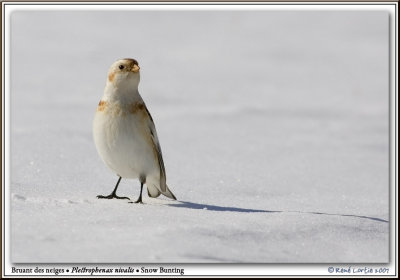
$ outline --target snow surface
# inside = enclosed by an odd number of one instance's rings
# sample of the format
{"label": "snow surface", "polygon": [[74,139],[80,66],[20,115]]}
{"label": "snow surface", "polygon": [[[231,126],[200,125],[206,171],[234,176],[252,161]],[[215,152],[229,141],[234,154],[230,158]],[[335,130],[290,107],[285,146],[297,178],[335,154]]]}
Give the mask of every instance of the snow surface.
{"label": "snow surface", "polygon": [[[226,262],[278,263],[333,262],[387,262],[389,258],[388,58],[388,13],[375,11],[115,11],[111,12],[89,11],[24,11],[12,13],[11,30],[11,237],[12,262],[107,262],[111,263],[190,262],[215,263]],[[102,94],[108,66],[118,58],[135,57],[141,65],[140,91],[155,121],[166,164],[167,182],[179,201],[144,197],[145,205],[130,204],[120,200],[98,200],[95,195],[111,193],[117,178],[102,162],[96,152],[91,133],[93,114]],[[136,199],[139,193],[139,181],[122,179],[118,194]]]}

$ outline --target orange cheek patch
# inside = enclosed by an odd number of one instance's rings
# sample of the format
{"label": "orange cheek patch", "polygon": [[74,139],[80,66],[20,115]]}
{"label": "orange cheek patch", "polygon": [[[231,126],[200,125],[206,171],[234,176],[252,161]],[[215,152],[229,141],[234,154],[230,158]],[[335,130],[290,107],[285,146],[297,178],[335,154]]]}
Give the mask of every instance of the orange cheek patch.
{"label": "orange cheek patch", "polygon": [[112,72],[108,74],[108,78],[109,82],[112,82],[114,78],[115,74],[116,73]]}
{"label": "orange cheek patch", "polygon": [[103,111],[104,110],[106,106],[106,102],[101,100],[100,101],[98,104],[97,111]]}

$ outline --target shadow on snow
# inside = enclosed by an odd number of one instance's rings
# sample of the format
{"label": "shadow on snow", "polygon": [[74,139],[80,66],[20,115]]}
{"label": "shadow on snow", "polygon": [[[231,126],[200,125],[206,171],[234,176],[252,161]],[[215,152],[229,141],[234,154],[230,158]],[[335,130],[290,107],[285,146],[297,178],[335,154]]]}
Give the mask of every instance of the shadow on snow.
{"label": "shadow on snow", "polygon": [[168,204],[168,206],[180,208],[196,209],[201,210],[211,211],[224,212],[228,212],[251,213],[301,213],[305,214],[324,215],[335,216],[348,217],[352,217],[371,220],[379,222],[383,222],[388,223],[388,221],[380,218],[365,216],[361,215],[341,214],[337,214],[318,212],[289,211],[269,210],[256,209],[242,208],[211,205],[195,203],[191,202],[183,201],[178,204]]}
{"label": "shadow on snow", "polygon": [[192,202],[182,201],[178,201],[181,203],[179,204],[168,204],[168,206],[176,207],[180,208],[199,209],[212,211],[225,212],[225,211],[232,212],[255,213],[278,213],[283,211],[275,211],[263,210],[251,209],[232,207],[227,207],[211,205],[194,203]]}

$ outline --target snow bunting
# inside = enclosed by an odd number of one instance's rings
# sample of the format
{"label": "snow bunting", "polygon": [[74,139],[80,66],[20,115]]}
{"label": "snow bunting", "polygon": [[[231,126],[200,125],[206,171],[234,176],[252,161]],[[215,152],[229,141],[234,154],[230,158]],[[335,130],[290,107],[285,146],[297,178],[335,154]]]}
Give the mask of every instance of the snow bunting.
{"label": "snow bunting", "polygon": [[121,178],[138,178],[141,184],[140,195],[135,203],[142,203],[142,195],[143,185],[146,184],[149,197],[157,197],[161,194],[175,200],[177,199],[166,184],[166,174],[161,149],[153,120],[143,100],[138,91],[138,86],[140,79],[139,63],[134,59],[127,58],[115,61],[109,69],[103,96],[98,104],[93,123],[93,133],[95,145],[99,154],[103,161],[119,178],[113,192],[107,196],[99,195],[98,198],[113,199],[111,198],[126,199],[130,198],[115,195]]}

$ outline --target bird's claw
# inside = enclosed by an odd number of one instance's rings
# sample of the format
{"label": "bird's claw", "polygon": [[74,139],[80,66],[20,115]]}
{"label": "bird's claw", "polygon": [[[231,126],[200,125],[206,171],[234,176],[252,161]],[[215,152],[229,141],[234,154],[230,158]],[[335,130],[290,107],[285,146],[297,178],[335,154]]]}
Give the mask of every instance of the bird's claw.
{"label": "bird's claw", "polygon": [[126,199],[130,200],[130,198],[126,197],[121,197],[114,194],[111,194],[107,196],[99,195],[96,197],[99,199],[115,199],[113,198],[118,199]]}
{"label": "bird's claw", "polygon": [[138,200],[134,202],[130,201],[132,202],[127,202],[129,203],[142,204],[143,204],[142,200]]}

